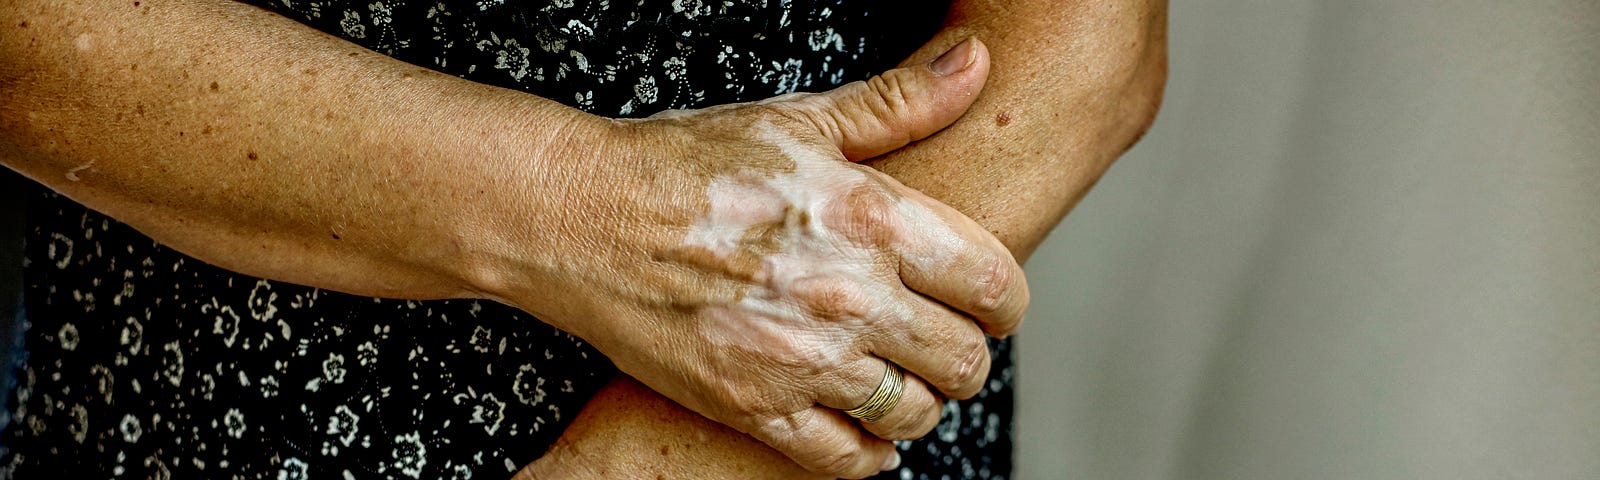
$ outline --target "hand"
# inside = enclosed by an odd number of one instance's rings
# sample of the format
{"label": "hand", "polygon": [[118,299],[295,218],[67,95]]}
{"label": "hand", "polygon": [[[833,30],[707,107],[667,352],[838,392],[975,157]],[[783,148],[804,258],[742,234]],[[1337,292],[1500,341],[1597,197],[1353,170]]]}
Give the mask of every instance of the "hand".
{"label": "hand", "polygon": [[809,472],[761,442],[688,410],[624,375],[618,375],[595,395],[562,434],[557,442],[518,472],[513,480],[607,479],[784,480],[822,480],[833,477]]}
{"label": "hand", "polygon": [[[874,170],[847,162],[876,156],[938,131],[961,115],[981,88],[988,70],[987,53],[980,42],[964,42],[941,61],[896,70],[822,94],[794,94],[754,103],[666,113],[642,121],[620,122],[596,161],[566,192],[573,217],[553,226],[559,245],[575,246],[559,264],[540,268],[562,273],[555,283],[502,280],[487,290],[593,343],[627,373],[692,410],[752,435],[817,473],[862,478],[897,463],[890,440],[920,437],[938,422],[943,395],[965,399],[980,390],[990,364],[984,334],[1008,335],[1019,325],[1029,297],[1021,269],[1000,242],[973,221]],[[863,404],[878,385],[888,361],[910,372],[902,401],[885,419],[865,425],[869,435],[841,411]],[[521,284],[557,286],[537,290],[518,288]]]}

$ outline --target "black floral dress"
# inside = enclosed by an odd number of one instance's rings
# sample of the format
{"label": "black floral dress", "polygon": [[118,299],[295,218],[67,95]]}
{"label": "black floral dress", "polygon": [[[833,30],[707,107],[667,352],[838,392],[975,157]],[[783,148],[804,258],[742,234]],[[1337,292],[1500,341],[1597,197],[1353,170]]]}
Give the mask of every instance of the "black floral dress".
{"label": "black floral dress", "polygon": [[[24,276],[25,355],[16,372],[18,386],[7,396],[0,478],[507,478],[551,445],[594,392],[616,372],[607,360],[583,342],[504,305],[477,301],[404,301],[359,297],[245,276],[211,266],[176,252],[99,213],[55,194],[32,201]],[[945,5],[903,1],[846,0],[261,0],[260,6],[395,58],[473,80],[529,92],[597,114],[618,117],[760,99],[788,92],[825,90],[891,67],[937,30]],[[900,443],[904,465],[884,478],[1004,478],[1011,474],[1012,367],[1007,343],[994,341],[995,367],[987,387],[972,401],[947,403],[943,422],[926,439]]]}

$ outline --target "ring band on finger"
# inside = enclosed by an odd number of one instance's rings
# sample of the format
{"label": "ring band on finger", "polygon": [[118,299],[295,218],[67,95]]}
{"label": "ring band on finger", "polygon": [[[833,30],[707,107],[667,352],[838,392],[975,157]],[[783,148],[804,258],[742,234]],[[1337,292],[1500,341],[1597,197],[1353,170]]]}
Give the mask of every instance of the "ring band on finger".
{"label": "ring band on finger", "polygon": [[891,411],[899,402],[904,392],[904,374],[891,363],[886,362],[884,376],[877,388],[869,398],[861,405],[855,408],[843,411],[848,415],[869,423],[875,422],[881,419]]}

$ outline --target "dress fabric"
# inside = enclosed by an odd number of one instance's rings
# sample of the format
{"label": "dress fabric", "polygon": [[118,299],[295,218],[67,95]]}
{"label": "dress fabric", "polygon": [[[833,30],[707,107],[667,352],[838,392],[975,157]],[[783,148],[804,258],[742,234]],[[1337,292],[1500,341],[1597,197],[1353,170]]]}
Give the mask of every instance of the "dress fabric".
{"label": "dress fabric", "polygon": [[[609,361],[582,341],[511,308],[485,301],[406,301],[360,297],[240,275],[183,255],[95,211],[48,192],[32,202],[24,273],[26,344],[16,389],[7,396],[0,478],[507,478],[550,446],[585,403],[615,372]],[[265,0],[259,6],[401,60],[473,80],[534,93],[600,115],[635,118],[664,110],[755,100],[793,91],[821,91],[890,68],[937,29],[945,4],[886,1],[796,0],[547,0],[543,1]],[[972,401],[948,402],[938,429],[922,440],[900,443],[904,465],[881,478],[1005,478],[1011,474],[1012,356],[1007,342],[991,342],[995,365],[986,388]]]}

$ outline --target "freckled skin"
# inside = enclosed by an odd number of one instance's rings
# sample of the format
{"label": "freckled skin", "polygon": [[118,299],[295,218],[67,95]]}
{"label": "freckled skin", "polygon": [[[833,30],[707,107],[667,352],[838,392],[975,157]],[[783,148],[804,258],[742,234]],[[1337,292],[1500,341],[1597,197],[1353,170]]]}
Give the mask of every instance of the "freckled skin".
{"label": "freckled skin", "polygon": [[[802,147],[835,149],[831,160],[867,160],[942,129],[967,109],[987,74],[987,50],[970,43],[968,72],[935,79],[920,62],[896,74],[817,95],[796,95],[639,122],[620,122],[588,116],[547,101],[411,67],[253,8],[227,2],[160,2],[130,10],[87,0],[17,0],[0,9],[0,25],[16,25],[0,41],[0,161],[183,252],[244,273],[360,294],[404,298],[491,298],[515,305],[593,342],[632,375],[716,421],[734,425],[813,469],[832,452],[817,449],[821,435],[864,455],[834,474],[860,476],[876,468],[888,449],[870,434],[904,438],[932,425],[917,420],[935,400],[911,397],[964,382],[942,370],[981,371],[983,364],[947,365],[946,360],[982,350],[979,326],[1010,332],[1027,302],[1021,277],[1001,292],[1002,308],[973,308],[996,265],[1016,267],[1003,247],[969,219],[880,173],[798,220],[738,234],[742,255],[707,250],[670,261],[692,227],[712,209],[706,191],[716,179],[752,169],[773,180],[802,168],[779,146],[759,141],[752,125],[771,123]],[[882,256],[874,278],[795,276],[786,284],[795,298],[812,299],[804,316],[821,327],[786,333],[796,323],[764,322],[771,341],[723,357],[709,340],[719,332],[695,316],[714,311],[735,325],[750,325],[752,315],[797,315],[746,301],[785,271],[768,266],[792,225],[820,224]],[[866,397],[882,372],[883,357],[910,369],[907,400],[885,422],[862,427],[815,403],[852,404]],[[925,208],[946,232],[904,228],[897,195]],[[854,369],[824,369],[822,344],[863,358]],[[878,334],[853,336],[843,323],[877,327]],[[977,311],[969,318],[921,296]],[[840,163],[834,167],[861,173],[868,169]],[[886,102],[884,94],[921,95]],[[251,36],[221,34],[241,29],[261,33]],[[808,409],[789,412],[809,394]]]}
{"label": "freckled skin", "polygon": [[[913,438],[926,432],[938,417],[940,395],[966,397],[980,385],[989,365],[980,324],[1005,333],[1021,315],[1026,286],[1019,281],[1005,311],[961,314],[937,302],[965,309],[991,265],[1018,268],[1002,246],[972,221],[881,174],[845,161],[845,151],[865,152],[898,146],[840,144],[804,121],[823,100],[815,96],[789,96],[756,103],[665,113],[644,121],[628,122],[611,155],[618,163],[660,165],[635,181],[688,187],[646,189],[639,208],[615,218],[588,210],[585,218],[594,233],[626,228],[656,233],[642,250],[653,262],[630,262],[631,250],[591,252],[605,267],[585,271],[612,273],[578,281],[595,303],[596,319],[653,318],[657,329],[593,331],[581,324],[574,333],[594,341],[624,371],[693,410],[763,440],[813,469],[830,444],[885,453],[889,444],[861,433],[838,412],[860,405],[881,377],[886,360],[928,380],[912,380],[904,409],[867,429],[886,438]],[[633,347],[656,349],[673,338],[690,339],[711,347],[676,358],[651,358]],[[866,462],[839,474],[857,476],[872,472],[878,463]],[[652,340],[605,340],[609,335],[648,335]],[[824,432],[796,430],[817,423],[839,425]],[[612,278],[643,278],[642,282],[618,284]],[[663,297],[657,291],[681,292]]]}
{"label": "freckled skin", "polygon": [[[1027,257],[1063,215],[1091,187],[1104,169],[1149,127],[1160,99],[1165,75],[1165,2],[1157,0],[1072,1],[1042,0],[956,0],[943,30],[902,65],[928,62],[953,43],[975,33],[995,48],[995,69],[989,84],[966,117],[937,135],[867,162],[901,181],[971,216],[997,235],[1020,260]],[[618,464],[623,472],[665,472],[666,478],[781,479],[821,478],[785,462],[782,454],[725,426],[674,407],[627,378],[617,380],[601,392],[547,456],[522,471],[531,478],[595,478],[564,466]],[[640,452],[654,453],[654,444],[691,444],[694,449],[673,449],[674,456],[659,463],[634,463]],[[685,442],[683,431],[700,432],[700,440]],[[624,435],[607,435],[608,427],[628,432]],[[1003,112],[1011,122],[997,122]],[[586,444],[592,449],[568,448]]]}
{"label": "freckled skin", "polygon": [[[1024,282],[1006,283],[1007,307],[959,314],[985,297],[987,264],[1018,268],[997,241],[970,220],[943,209],[944,229],[968,241],[942,253],[952,260],[933,269],[899,268],[901,255],[924,249],[926,232],[899,231],[893,201],[897,196],[937,203],[849,160],[865,159],[937,131],[962,114],[987,73],[980,42],[962,43],[955,58],[975,67],[944,76],[921,64],[822,94],[798,95],[629,122],[594,117],[549,101],[424,70],[355,47],[256,8],[225,2],[163,2],[133,11],[88,0],[21,0],[0,11],[0,26],[28,22],[29,34],[0,37],[0,161],[189,255],[242,273],[362,295],[398,298],[485,298],[516,306],[593,344],[629,374],[703,415],[754,435],[810,469],[857,477],[875,471],[893,451],[883,439],[919,436],[936,416],[931,388],[956,396],[971,395],[988,364],[978,323],[1009,332],[1027,304]],[[723,242],[697,252],[684,238],[714,207],[707,189],[730,176],[767,183],[772,217],[735,230]],[[889,418],[863,429],[838,413],[868,397],[887,360],[930,379]],[[795,232],[832,232],[822,242],[798,241]],[[759,341],[737,342],[742,330],[759,332]],[[840,178],[870,179],[845,189]]]}

